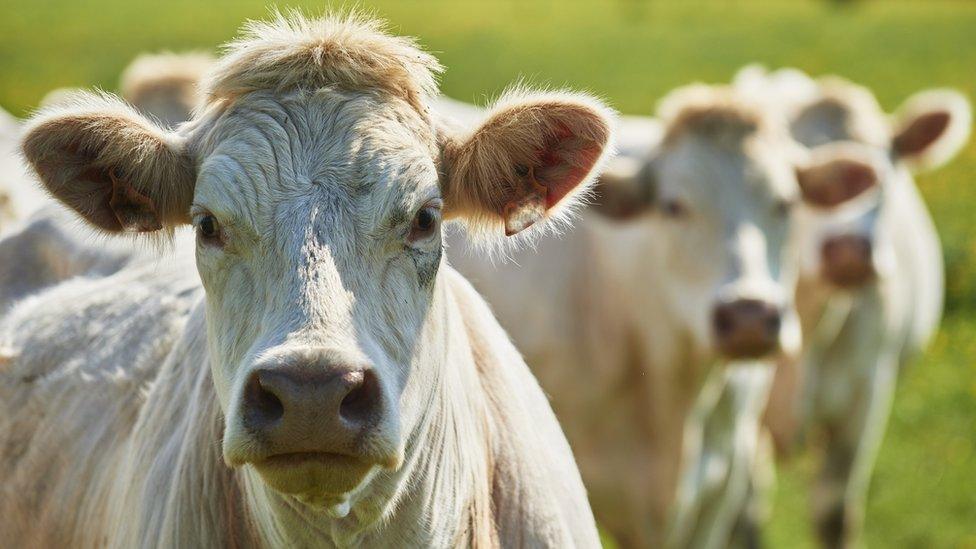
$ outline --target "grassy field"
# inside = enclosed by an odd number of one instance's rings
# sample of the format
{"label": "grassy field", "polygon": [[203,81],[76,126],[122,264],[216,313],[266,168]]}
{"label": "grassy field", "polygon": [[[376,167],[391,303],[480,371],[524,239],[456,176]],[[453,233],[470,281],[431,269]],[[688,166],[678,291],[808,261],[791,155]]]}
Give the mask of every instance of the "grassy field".
{"label": "grassy field", "polygon": [[[712,1],[621,0],[600,2],[366,2],[362,6],[389,19],[397,31],[419,37],[448,66],[442,88],[457,98],[481,102],[520,77],[536,83],[582,87],[607,97],[622,113],[650,113],[658,96],[689,81],[727,81],[740,65],[753,61],[800,67],[814,73],[832,72],[852,77],[872,87],[886,107],[893,108],[909,94],[924,87],[953,86],[976,98],[976,3],[923,0],[913,3],[885,0],[844,7],[813,1],[760,2],[741,0]],[[907,372],[902,384],[870,494],[866,542],[872,547],[976,547],[976,187],[970,180],[976,169],[976,146],[972,143],[952,165],[919,180],[944,239],[949,279],[948,311],[941,334],[926,357]],[[150,3],[109,0],[32,2],[15,7],[7,0],[0,29],[0,105],[17,114],[27,113],[47,90],[64,85],[114,88],[119,72],[134,55],[145,50],[199,48],[210,49],[231,37],[243,19],[267,15],[265,0],[171,1]],[[805,485],[814,465],[809,459],[800,459],[781,469],[774,518],[766,537],[771,547],[811,547]],[[324,3],[292,3],[318,13]]]}

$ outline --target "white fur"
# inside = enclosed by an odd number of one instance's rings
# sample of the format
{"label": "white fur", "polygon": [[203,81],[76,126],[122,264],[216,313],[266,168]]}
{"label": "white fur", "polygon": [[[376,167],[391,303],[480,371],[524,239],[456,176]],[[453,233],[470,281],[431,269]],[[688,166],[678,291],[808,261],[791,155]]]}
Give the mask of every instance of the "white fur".
{"label": "white fur", "polygon": [[[176,255],[157,271],[141,262],[105,279],[67,283],[20,303],[8,318],[0,348],[12,349],[4,402],[33,401],[33,408],[11,407],[0,440],[15,451],[6,458],[0,514],[17,518],[0,525],[0,537],[12,544],[214,546],[343,546],[390,547],[597,546],[596,529],[572,455],[541,390],[479,296],[441,260],[441,231],[411,240],[414,215],[448,189],[444,209],[474,193],[463,169],[447,180],[441,166],[469,144],[440,134],[424,107],[433,87],[436,62],[409,41],[384,34],[377,23],[352,17],[305,20],[298,15],[250,25],[244,39],[234,42],[207,82],[210,104],[176,133],[156,127],[114,101],[88,96],[87,103],[45,112],[29,127],[27,156],[55,194],[89,219],[101,214],[106,232],[117,230],[103,201],[73,202],[72,186],[84,182],[104,192],[103,176],[86,168],[119,168],[135,191],[147,197],[165,228],[213,216],[220,228],[219,242],[199,236],[194,258],[203,291],[188,267],[190,246],[176,241]],[[315,468],[335,483],[307,480],[292,492],[273,488],[286,471],[261,467],[270,443],[252,435],[241,418],[244,383],[261,361],[290,354],[326,355],[368,363],[378,380],[385,413],[349,448],[368,468]],[[545,117],[552,108],[567,120],[607,130],[602,111],[550,96],[508,106]],[[526,143],[477,132],[480,147],[526,148]],[[93,400],[83,390],[90,378],[136,381],[110,384]],[[57,406],[32,382],[36,375],[58,395]],[[65,456],[76,458],[55,477],[44,475]],[[78,140],[102,155],[74,157]],[[36,344],[39,333],[51,338],[44,347]],[[467,219],[476,229],[480,211]],[[515,138],[527,128],[515,123]]]}
{"label": "white fur", "polygon": [[[943,164],[964,145],[971,119],[968,103],[959,93],[941,90],[921,93],[906,102],[894,117],[885,117],[870,91],[835,76],[815,80],[814,92],[782,99],[793,105],[791,127],[797,140],[810,147],[824,143],[836,149],[854,146],[843,140],[859,142],[866,157],[871,157],[881,184],[877,191],[833,213],[805,212],[803,223],[802,270],[797,298],[806,344],[801,363],[783,363],[777,374],[767,419],[781,449],[788,450],[812,428],[826,431],[826,461],[815,490],[815,513],[821,538],[827,545],[857,542],[863,520],[864,502],[875,456],[882,440],[899,366],[923,348],[937,328],[942,309],[944,278],[941,249],[934,225],[912,180],[911,171]],[[839,234],[857,234],[871,241],[877,280],[859,289],[844,291],[831,287],[820,275],[821,247],[825,238]],[[934,108],[951,114],[948,129],[928,148],[912,158],[897,158],[889,148],[894,136],[914,116]]]}
{"label": "white fur", "polygon": [[19,221],[24,219],[44,203],[44,197],[33,182],[28,169],[20,157],[17,148],[22,128],[19,120],[0,108],[0,235],[5,234]]}
{"label": "white fur", "polygon": [[[664,129],[641,137],[629,150],[642,151],[636,162],[651,163],[657,180],[657,198],[682,199],[691,212],[687,219],[669,219],[657,210],[627,223],[611,222],[588,210],[579,224],[560,238],[546,238],[535,253],[513,253],[514,265],[501,269],[466,248],[459,237],[449,250],[451,261],[487,298],[545,388],[573,446],[600,522],[625,546],[660,546],[665,540],[668,523],[678,494],[684,430],[700,390],[721,362],[714,349],[710,325],[712,308],[723,300],[741,296],[776,299],[786,313],[780,344],[788,350],[799,343],[791,299],[796,266],[788,219],[775,215],[777,199],[792,199],[797,191],[793,171],[795,150],[777,138],[776,127],[740,98],[705,86],[679,91],[663,103]],[[730,124],[715,135],[676,125],[691,123],[688,109],[728,108]],[[758,131],[739,140],[734,134],[755,115]],[[639,128],[661,130],[660,121],[624,121]]]}

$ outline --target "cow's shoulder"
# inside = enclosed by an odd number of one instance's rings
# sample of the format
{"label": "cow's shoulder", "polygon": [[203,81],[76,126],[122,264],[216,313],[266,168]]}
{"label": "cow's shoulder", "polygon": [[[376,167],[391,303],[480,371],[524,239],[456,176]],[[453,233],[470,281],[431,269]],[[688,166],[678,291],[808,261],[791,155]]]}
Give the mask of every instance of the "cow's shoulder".
{"label": "cow's shoulder", "polygon": [[9,389],[11,385],[31,387],[33,391],[53,383],[64,389],[65,384],[81,384],[102,383],[127,386],[134,391],[137,387],[125,382],[149,379],[185,322],[192,305],[199,297],[199,284],[194,273],[179,261],[172,266],[149,262],[100,278],[79,277],[61,283],[17,303],[0,321],[0,347],[4,357],[0,363],[0,382]]}
{"label": "cow's shoulder", "polygon": [[545,394],[509,337],[495,319],[487,303],[459,273],[447,266],[445,275],[451,293],[461,310],[474,361],[485,393],[486,410],[492,434],[493,491],[492,495],[496,526],[503,546],[563,547],[568,545],[597,546],[598,540],[595,524],[572,453]]}

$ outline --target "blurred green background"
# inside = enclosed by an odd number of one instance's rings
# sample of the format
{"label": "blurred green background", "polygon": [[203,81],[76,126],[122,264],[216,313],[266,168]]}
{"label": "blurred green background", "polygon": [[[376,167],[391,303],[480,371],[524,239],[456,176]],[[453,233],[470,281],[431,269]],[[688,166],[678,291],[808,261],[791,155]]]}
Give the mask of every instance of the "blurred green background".
{"label": "blurred green background", "polygon": [[[391,21],[394,31],[418,37],[447,67],[442,89],[456,98],[482,103],[519,78],[535,83],[584,88],[603,96],[623,113],[650,114],[657,99],[673,87],[695,81],[726,82],[742,64],[758,60],[772,67],[796,66],[814,74],[838,73],[870,86],[889,110],[910,94],[925,87],[952,86],[976,97],[976,2],[939,0],[838,2],[816,1],[682,0],[417,2],[391,0],[356,4]],[[870,493],[865,542],[872,547],[976,547],[976,222],[976,186],[970,180],[976,169],[976,146],[972,142],[950,166],[918,179],[944,240],[948,272],[948,308],[941,333],[929,353],[904,375]],[[115,88],[120,71],[139,51],[198,48],[210,50],[232,37],[243,20],[268,15],[266,0],[136,2],[117,0],[4,2],[0,14],[0,107],[24,116],[49,89],[65,86]],[[802,457],[780,468],[773,520],[765,535],[771,547],[811,547],[807,485],[814,461]],[[323,2],[279,3],[279,7],[300,6],[315,14],[329,7]]]}

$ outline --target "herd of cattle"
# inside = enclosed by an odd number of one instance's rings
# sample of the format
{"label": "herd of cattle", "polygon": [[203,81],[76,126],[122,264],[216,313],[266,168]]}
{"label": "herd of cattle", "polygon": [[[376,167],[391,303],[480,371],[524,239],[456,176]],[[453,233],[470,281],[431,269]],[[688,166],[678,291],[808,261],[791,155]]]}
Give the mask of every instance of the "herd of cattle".
{"label": "herd of cattle", "polygon": [[862,527],[865,495],[901,369],[929,341],[941,317],[944,278],[938,237],[911,175],[949,161],[968,139],[971,114],[966,98],[951,90],[922,91],[889,116],[866,88],[842,79],[748,65],[727,85],[689,85],[666,95],[653,118],[617,117],[602,102],[584,94],[515,89],[486,110],[439,96],[437,59],[364,17],[281,17],[247,26],[219,60],[200,54],[142,56],[123,74],[119,96],[58,89],[28,121],[0,116],[0,537],[16,547],[165,546],[596,547],[598,523],[624,547],[753,547],[759,543],[776,461],[815,439],[823,457],[811,494],[817,534],[828,548],[854,544]]}

